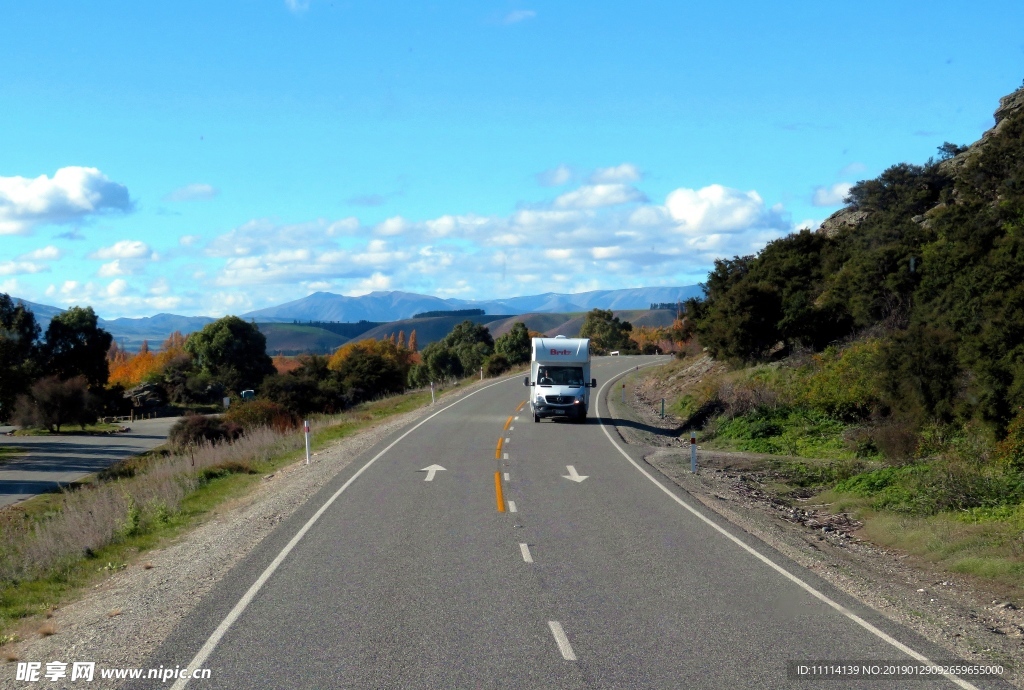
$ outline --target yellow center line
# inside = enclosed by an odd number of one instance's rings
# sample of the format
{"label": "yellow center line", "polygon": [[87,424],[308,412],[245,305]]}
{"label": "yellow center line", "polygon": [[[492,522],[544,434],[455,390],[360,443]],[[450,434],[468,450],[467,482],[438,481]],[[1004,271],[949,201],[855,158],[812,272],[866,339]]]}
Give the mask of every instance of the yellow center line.
{"label": "yellow center line", "polygon": [[503,497],[501,482],[501,473],[496,471],[494,477],[495,483],[496,499],[498,512],[506,512],[505,503]]}
{"label": "yellow center line", "polygon": [[527,401],[523,400],[516,409],[515,411],[518,412],[522,410]]}
{"label": "yellow center line", "polygon": [[504,440],[503,438],[499,437],[496,448],[495,459],[500,459]]}
{"label": "yellow center line", "polygon": [[507,420],[504,426],[504,429],[507,430],[512,422],[514,417],[510,416]]}

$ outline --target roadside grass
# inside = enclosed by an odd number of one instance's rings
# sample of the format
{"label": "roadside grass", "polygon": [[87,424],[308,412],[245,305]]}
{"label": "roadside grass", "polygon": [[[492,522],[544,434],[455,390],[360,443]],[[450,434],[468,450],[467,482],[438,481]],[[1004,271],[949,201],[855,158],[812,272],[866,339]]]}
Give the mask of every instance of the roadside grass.
{"label": "roadside grass", "polygon": [[[0,644],[17,641],[18,630],[30,631],[32,622],[113,573],[138,560],[142,553],[164,545],[250,493],[266,475],[304,459],[304,440],[301,431],[284,434],[260,428],[234,444],[203,446],[195,450],[195,469],[190,454],[176,454],[164,447],[122,461],[58,493],[42,494],[0,512]],[[416,391],[361,404],[341,414],[312,418],[311,451],[317,451],[388,418],[430,405],[430,391]],[[437,394],[439,402],[475,380],[470,379]]]}
{"label": "roadside grass", "polygon": [[847,438],[847,434],[856,428],[826,414],[812,410],[790,407],[781,407],[773,409],[761,409],[731,418],[717,418],[706,428],[703,442],[706,447],[717,449],[821,459],[848,460],[859,458],[872,459],[878,455],[867,448],[859,448]]}
{"label": "roadside grass", "polygon": [[858,532],[859,536],[885,548],[898,549],[948,572],[980,578],[998,584],[1007,597],[1019,603],[1024,600],[1024,504],[994,508],[980,508],[922,516],[902,514],[872,508],[870,499],[827,490],[815,500],[829,504],[831,511],[851,513],[864,522],[864,527]]}
{"label": "roadside grass", "polygon": [[67,425],[63,425],[59,432],[52,432],[46,429],[34,428],[19,429],[14,432],[14,436],[63,436],[86,435],[105,435],[118,430],[123,426],[119,424],[107,423],[100,423],[87,425],[83,428],[80,426],[71,424]]}

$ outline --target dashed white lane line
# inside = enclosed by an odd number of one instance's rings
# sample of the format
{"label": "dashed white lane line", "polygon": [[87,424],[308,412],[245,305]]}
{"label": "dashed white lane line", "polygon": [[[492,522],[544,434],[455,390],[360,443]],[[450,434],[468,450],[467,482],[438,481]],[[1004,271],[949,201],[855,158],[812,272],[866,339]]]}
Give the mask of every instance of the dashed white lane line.
{"label": "dashed white lane line", "polygon": [[510,443],[511,438],[507,437],[504,439],[504,443]]}
{"label": "dashed white lane line", "polygon": [[557,643],[560,651],[565,660],[576,661],[577,658],[561,625],[558,621],[549,621],[548,624]]}
{"label": "dashed white lane line", "polygon": [[533,559],[529,549],[528,545],[524,543],[519,544],[523,559],[527,563],[533,563]]}
{"label": "dashed white lane line", "polygon": [[503,459],[506,460],[508,460],[508,453],[504,453],[503,455]]}
{"label": "dashed white lane line", "polygon": [[514,430],[514,426],[512,426],[508,428],[510,432]]}
{"label": "dashed white lane line", "polygon": [[509,512],[513,513],[517,512],[517,508],[515,502],[510,500],[511,501],[508,501]]}
{"label": "dashed white lane line", "polygon": [[510,476],[508,472],[504,473],[504,479],[505,481],[509,481],[510,480]]}
{"label": "dashed white lane line", "polygon": [[519,417],[517,416],[515,416],[514,419],[516,421],[518,421]]}

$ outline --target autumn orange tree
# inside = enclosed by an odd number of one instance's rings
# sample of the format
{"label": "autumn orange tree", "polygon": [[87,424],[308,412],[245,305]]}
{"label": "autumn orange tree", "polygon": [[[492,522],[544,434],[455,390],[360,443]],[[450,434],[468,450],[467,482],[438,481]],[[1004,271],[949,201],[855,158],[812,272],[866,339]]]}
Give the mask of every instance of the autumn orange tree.
{"label": "autumn orange tree", "polygon": [[160,351],[155,354],[149,349],[148,341],[143,341],[139,351],[133,355],[115,344],[111,346],[108,356],[110,371],[109,384],[131,388],[162,372],[170,361],[185,354],[183,348],[185,337],[177,330],[162,343]]}

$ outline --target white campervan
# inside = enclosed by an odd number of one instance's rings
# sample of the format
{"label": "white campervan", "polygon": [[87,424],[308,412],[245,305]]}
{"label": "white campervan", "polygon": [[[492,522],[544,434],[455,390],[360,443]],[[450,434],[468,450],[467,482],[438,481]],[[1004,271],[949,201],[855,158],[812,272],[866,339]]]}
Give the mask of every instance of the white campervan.
{"label": "white campervan", "polygon": [[562,335],[551,338],[532,338],[531,375],[524,380],[524,385],[531,387],[530,405],[537,423],[544,417],[565,417],[581,422],[585,421],[589,405],[591,388],[596,387],[596,380],[591,378],[590,339],[569,339]]}

